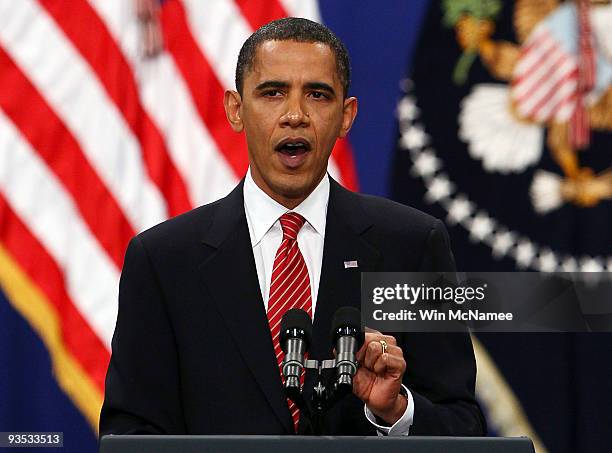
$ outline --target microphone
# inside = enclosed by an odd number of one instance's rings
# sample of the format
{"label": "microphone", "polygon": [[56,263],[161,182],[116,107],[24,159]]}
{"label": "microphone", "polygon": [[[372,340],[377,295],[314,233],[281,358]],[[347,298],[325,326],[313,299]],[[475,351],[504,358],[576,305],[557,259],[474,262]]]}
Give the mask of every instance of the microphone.
{"label": "microphone", "polygon": [[357,371],[358,365],[356,354],[363,344],[365,337],[360,325],[361,317],[360,311],[353,307],[346,306],[338,309],[335,313],[332,324],[331,338],[336,350],[336,382],[338,390],[342,392],[348,392],[352,391],[353,377]]}
{"label": "microphone", "polygon": [[304,356],[310,346],[312,337],[312,322],[310,317],[304,310],[298,309],[290,309],[282,316],[280,331],[280,344],[284,354],[282,365],[282,373],[285,378],[285,389],[290,398],[295,402],[295,398],[300,394],[300,378],[302,370],[304,367]]}

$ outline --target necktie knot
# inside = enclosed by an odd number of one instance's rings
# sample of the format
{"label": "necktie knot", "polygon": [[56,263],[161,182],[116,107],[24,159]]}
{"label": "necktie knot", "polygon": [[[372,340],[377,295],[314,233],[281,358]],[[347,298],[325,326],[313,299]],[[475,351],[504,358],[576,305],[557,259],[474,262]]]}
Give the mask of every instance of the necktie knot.
{"label": "necktie knot", "polygon": [[283,232],[283,239],[296,240],[299,231],[304,224],[306,220],[301,215],[293,212],[287,212],[280,217],[280,221]]}

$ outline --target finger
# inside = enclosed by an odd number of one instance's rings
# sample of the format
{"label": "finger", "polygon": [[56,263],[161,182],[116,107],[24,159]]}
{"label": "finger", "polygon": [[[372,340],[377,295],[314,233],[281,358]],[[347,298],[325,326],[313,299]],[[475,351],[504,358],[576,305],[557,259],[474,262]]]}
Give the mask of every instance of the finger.
{"label": "finger", "polygon": [[[382,344],[378,341],[373,341],[369,343],[369,344],[365,354],[364,362],[364,366],[369,369],[372,370],[376,362],[383,353],[383,349]],[[401,348],[399,351],[394,349],[394,356],[401,353]],[[387,346],[387,350],[386,354],[388,354],[391,346]],[[393,349],[398,347],[393,346]]]}
{"label": "finger", "polygon": [[406,369],[406,363],[403,357],[388,355],[387,364],[387,372],[392,374],[398,373],[402,377]]}
{"label": "finger", "polygon": [[378,338],[382,336],[382,334],[378,333],[366,332],[365,335],[364,339],[364,343],[358,352],[357,351],[356,357],[358,361],[363,363],[367,349],[372,341],[377,341]]}
{"label": "finger", "polygon": [[363,365],[368,369],[372,370],[374,364],[378,358],[382,353],[382,347],[379,342],[373,341],[368,344],[365,351],[365,355],[363,361]]}
{"label": "finger", "polygon": [[386,352],[391,355],[404,358],[403,357],[403,351],[399,346],[389,345]]}
{"label": "finger", "polygon": [[395,346],[397,345],[397,341],[395,337],[390,335],[382,335],[380,339],[379,337],[379,340],[383,340],[387,342],[388,345],[392,345]]}
{"label": "finger", "polygon": [[396,339],[395,337],[391,335],[387,335],[381,332],[366,326],[364,328],[365,336],[366,340],[369,339],[379,339],[377,340],[383,339],[388,342],[391,343],[396,344]]}
{"label": "finger", "polygon": [[406,365],[405,360],[401,357],[384,353],[386,354],[381,354],[377,360],[374,364],[372,369],[376,375],[381,376],[388,374],[395,374],[401,377],[406,369]]}
{"label": "finger", "polygon": [[[355,356],[358,362],[363,363],[367,363],[366,359],[368,348],[373,348],[378,349],[382,354],[382,345],[379,341],[384,340],[387,344],[387,352],[391,353],[393,347],[394,354],[397,355],[397,348],[399,349],[400,355],[404,356],[400,348],[397,347],[397,341],[394,336],[388,335],[379,334],[371,333],[366,333],[364,344]],[[374,344],[374,347],[369,345]]]}
{"label": "finger", "polygon": [[376,375],[371,371],[367,370],[363,368],[360,368],[353,378],[353,392],[358,398],[367,403],[367,400],[370,393],[372,384],[376,380]]}
{"label": "finger", "polygon": [[366,332],[364,336],[364,341],[367,343],[373,341],[377,341],[385,336],[381,333],[377,332]]}
{"label": "finger", "polygon": [[[393,355],[403,357],[403,351],[400,347],[395,345],[387,344],[386,350],[385,352],[390,354]],[[380,341],[372,341],[367,347],[372,348],[378,351],[382,354],[383,352],[383,347]],[[367,352],[367,349],[366,351],[363,352]]]}
{"label": "finger", "polygon": [[388,354],[381,354],[373,365],[372,370],[377,376],[383,376],[386,374],[387,368],[388,358]]}
{"label": "finger", "polygon": [[355,374],[353,378],[353,386],[354,390],[356,389],[360,389],[366,392],[369,388],[376,377],[375,373],[372,371],[362,367],[360,367]]}

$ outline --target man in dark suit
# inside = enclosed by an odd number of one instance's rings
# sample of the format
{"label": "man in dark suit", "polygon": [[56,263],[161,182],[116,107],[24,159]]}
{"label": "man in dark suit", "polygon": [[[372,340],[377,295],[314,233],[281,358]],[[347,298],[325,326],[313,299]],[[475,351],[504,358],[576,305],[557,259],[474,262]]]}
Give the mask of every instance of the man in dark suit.
{"label": "man in dark suit", "polygon": [[[327,28],[304,19],[281,19],[261,28],[243,45],[237,65],[236,90],[225,92],[225,109],[232,128],[247,137],[250,167],[246,178],[225,198],[158,225],[133,239],[128,248],[120,284],[119,311],[99,433],[250,434],[294,434],[299,413],[284,396],[275,349],[279,351],[277,321],[287,307],[300,307],[314,315],[313,343],[310,357],[321,360],[333,356],[329,335],[333,313],[341,306],[360,304],[360,271],[426,271],[455,269],[447,234],[441,222],[415,210],[383,199],[356,194],[345,190],[327,175],[327,162],[336,139],[347,134],[357,113],[357,99],[347,96],[350,76],[347,49]],[[358,356],[361,365],[354,379],[353,391],[330,410],[325,421],[325,433],[340,435],[388,434],[443,435],[484,435],[484,420],[474,397],[475,365],[471,343],[467,335],[368,333]],[[297,433],[312,432],[307,420],[301,418]],[[312,392],[312,375],[305,382],[306,397]]]}

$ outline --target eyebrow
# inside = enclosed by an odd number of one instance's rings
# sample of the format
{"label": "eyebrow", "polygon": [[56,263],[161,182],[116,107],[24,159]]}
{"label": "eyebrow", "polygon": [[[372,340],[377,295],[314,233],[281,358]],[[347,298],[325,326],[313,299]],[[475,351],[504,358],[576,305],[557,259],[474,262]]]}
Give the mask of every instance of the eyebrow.
{"label": "eyebrow", "polygon": [[271,88],[286,88],[290,85],[286,82],[274,80],[270,80],[262,83],[256,86],[255,90],[260,91]]}
{"label": "eyebrow", "polygon": [[332,95],[336,94],[334,89],[333,88],[333,87],[326,83],[320,82],[310,82],[305,84],[306,88],[314,90],[318,90],[325,91]]}
{"label": "eyebrow", "polygon": [[[276,80],[269,80],[262,83],[256,86],[255,90],[260,91],[272,88],[285,88],[289,87],[289,83],[284,81]],[[336,94],[332,86],[326,83],[322,82],[309,82],[304,85],[306,89],[314,90],[318,90],[325,91],[332,95]]]}

